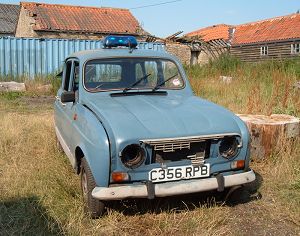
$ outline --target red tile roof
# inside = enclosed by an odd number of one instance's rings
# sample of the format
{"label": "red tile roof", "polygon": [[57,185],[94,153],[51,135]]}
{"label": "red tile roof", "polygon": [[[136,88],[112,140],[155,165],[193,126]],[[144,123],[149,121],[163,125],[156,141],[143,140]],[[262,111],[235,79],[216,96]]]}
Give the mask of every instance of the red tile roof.
{"label": "red tile roof", "polygon": [[246,44],[251,43],[273,41],[284,40],[289,39],[300,38],[300,14],[292,14],[290,15],[273,18],[260,21],[244,24],[236,26],[236,28],[233,39],[232,44]]}
{"label": "red tile roof", "polygon": [[241,44],[247,44],[263,42],[284,40],[291,39],[300,38],[300,14],[294,14],[263,20],[235,26],[231,26],[223,24],[213,26],[204,28],[199,30],[188,33],[187,36],[193,36],[197,35],[202,36],[203,40],[207,42],[211,40],[221,39],[228,40],[230,39],[229,29],[233,29],[232,34],[232,44],[238,45]]}
{"label": "red tile roof", "polygon": [[138,22],[128,9],[106,8],[87,7],[53,4],[49,4],[29,2],[21,2],[21,6],[30,12],[28,13],[36,19],[34,30],[39,31],[55,31],[93,33],[106,33],[129,34],[137,34],[140,27]]}
{"label": "red tile roof", "polygon": [[207,42],[213,40],[220,39],[229,40],[229,30],[230,26],[225,24],[218,24],[220,25],[215,25],[197,30],[189,33],[188,32],[187,36],[201,36],[203,40]]}

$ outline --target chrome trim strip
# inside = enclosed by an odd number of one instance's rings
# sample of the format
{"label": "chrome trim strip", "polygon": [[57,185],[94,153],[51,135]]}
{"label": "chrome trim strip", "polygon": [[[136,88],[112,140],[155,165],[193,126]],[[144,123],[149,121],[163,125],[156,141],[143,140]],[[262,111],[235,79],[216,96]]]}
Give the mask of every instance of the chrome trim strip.
{"label": "chrome trim strip", "polygon": [[[241,139],[241,135],[237,133],[222,133],[224,134],[220,134],[202,135],[198,136],[180,137],[171,138],[153,139],[146,139],[140,140],[140,143],[144,143],[150,145],[157,145],[166,143],[183,142],[199,142],[204,141],[210,139],[218,139],[223,138],[227,136],[239,136]],[[242,138],[241,141],[239,145],[241,148],[242,144]]]}

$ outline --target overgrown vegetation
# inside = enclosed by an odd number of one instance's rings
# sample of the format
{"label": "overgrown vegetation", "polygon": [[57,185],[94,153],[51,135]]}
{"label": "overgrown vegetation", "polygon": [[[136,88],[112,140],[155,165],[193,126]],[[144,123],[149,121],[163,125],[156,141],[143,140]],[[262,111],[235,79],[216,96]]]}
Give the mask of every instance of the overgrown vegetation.
{"label": "overgrown vegetation", "polygon": [[[243,63],[227,54],[219,59],[204,66],[197,66],[187,67],[187,73],[190,79],[191,84],[194,90],[197,95],[210,100],[224,106],[237,113],[249,113],[262,114],[283,113],[300,117],[300,90],[293,87],[296,81],[300,81],[300,59],[280,61],[269,61],[258,63]],[[228,76],[232,77],[232,83],[223,83],[219,76]]]}
{"label": "overgrown vegetation", "polygon": [[[32,82],[30,92],[20,93],[4,93],[0,94],[0,228],[1,235],[55,235],[59,234],[68,235],[231,235],[296,235],[300,233],[300,146],[299,139],[283,141],[264,162],[253,162],[252,167],[257,173],[257,183],[249,188],[260,191],[263,199],[241,198],[234,204],[224,204],[218,194],[199,194],[165,199],[129,201],[111,204],[107,215],[100,219],[92,220],[83,215],[79,178],[74,174],[66,156],[60,153],[56,148],[53,124],[53,112],[52,107],[53,97],[35,93],[34,89],[37,84]],[[275,62],[266,62],[259,64],[244,64],[233,58],[224,57],[217,61],[202,67],[198,66],[187,68],[190,81],[196,94],[222,105],[237,113],[286,113],[300,117],[300,90],[293,89],[293,83],[300,79],[299,61]],[[224,83],[220,80],[219,75],[233,76],[231,84]]]}

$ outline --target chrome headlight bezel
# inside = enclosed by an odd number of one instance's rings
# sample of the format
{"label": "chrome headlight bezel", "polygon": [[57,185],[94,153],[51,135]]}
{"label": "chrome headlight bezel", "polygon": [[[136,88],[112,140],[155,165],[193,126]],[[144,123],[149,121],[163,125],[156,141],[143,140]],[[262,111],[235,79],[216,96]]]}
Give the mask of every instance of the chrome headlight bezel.
{"label": "chrome headlight bezel", "polygon": [[146,154],[144,149],[139,145],[137,144],[131,144],[129,145],[128,145],[122,150],[120,158],[124,166],[131,169],[134,169],[142,165],[142,164],[145,160],[145,158]]}
{"label": "chrome headlight bezel", "polygon": [[234,136],[229,136],[231,137],[226,137],[221,140],[219,144],[219,155],[223,157],[223,158],[230,159],[234,157],[238,154],[239,150],[239,149],[241,146],[239,140]]}

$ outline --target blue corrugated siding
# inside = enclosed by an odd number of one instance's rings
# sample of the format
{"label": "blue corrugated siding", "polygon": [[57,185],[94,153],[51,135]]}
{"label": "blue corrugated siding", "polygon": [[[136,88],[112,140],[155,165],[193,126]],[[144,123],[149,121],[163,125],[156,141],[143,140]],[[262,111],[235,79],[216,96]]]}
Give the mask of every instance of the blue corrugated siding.
{"label": "blue corrugated siding", "polygon": [[[101,48],[102,45],[100,40],[83,40],[61,39],[47,39],[25,38],[3,37],[0,40],[0,75],[5,76],[26,76],[30,78],[33,78],[38,75],[47,75],[56,72],[60,69],[65,58],[73,52],[84,50]],[[164,46],[159,43],[151,43],[139,42],[139,48],[153,50],[164,50]]]}

